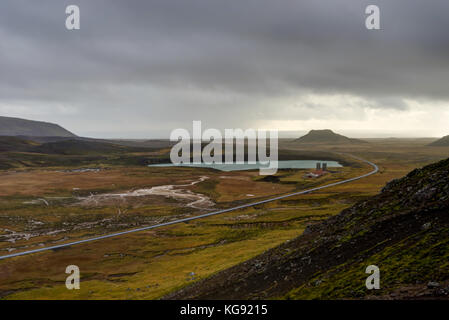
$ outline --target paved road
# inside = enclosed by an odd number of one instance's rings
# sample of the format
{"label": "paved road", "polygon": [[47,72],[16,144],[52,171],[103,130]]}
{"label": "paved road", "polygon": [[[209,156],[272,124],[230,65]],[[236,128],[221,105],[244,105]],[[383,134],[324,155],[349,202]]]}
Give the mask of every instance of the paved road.
{"label": "paved road", "polygon": [[358,180],[377,173],[379,169],[377,165],[369,161],[353,156],[356,159],[363,161],[372,166],[373,170],[366,174],[353,178],[306,190],[288,194],[260,201],[239,206],[203,214],[192,217],[176,220],[155,225],[133,229],[129,230],[105,235],[86,239],[67,243],[58,245],[41,248],[2,256],[0,256],[0,260],[30,254],[72,246],[80,244],[105,239],[142,231],[158,228],[166,226],[190,221],[203,218],[221,214],[270,202],[290,197],[309,193],[315,191],[339,185]]}

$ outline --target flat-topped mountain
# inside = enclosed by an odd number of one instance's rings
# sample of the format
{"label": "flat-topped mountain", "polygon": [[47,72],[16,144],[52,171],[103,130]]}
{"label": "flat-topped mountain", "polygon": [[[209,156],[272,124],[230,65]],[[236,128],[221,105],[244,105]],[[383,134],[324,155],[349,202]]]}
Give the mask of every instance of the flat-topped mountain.
{"label": "flat-topped mountain", "polygon": [[40,137],[44,136],[51,137],[76,137],[76,135],[56,124],[46,122],[29,120],[19,118],[7,117],[0,116],[0,136],[23,136],[34,137],[32,136]]}
{"label": "flat-topped mountain", "polygon": [[323,130],[312,130],[305,135],[295,140],[296,142],[305,143],[310,143],[308,144],[315,143],[334,143],[338,144],[353,143],[368,143],[362,140],[350,138],[333,132],[334,131],[327,129]]}
{"label": "flat-topped mountain", "polygon": [[429,146],[449,146],[449,135],[448,135],[446,136],[445,136],[440,139],[429,144]]}

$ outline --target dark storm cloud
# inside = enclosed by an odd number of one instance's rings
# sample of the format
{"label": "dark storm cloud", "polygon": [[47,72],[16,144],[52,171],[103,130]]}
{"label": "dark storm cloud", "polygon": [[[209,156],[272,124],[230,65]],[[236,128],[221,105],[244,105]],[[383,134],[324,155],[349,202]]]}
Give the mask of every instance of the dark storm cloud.
{"label": "dark storm cloud", "polygon": [[[125,131],[153,129],[162,132],[185,121],[199,119],[217,126],[221,124],[233,127],[251,124],[251,120],[274,117],[289,119],[290,115],[278,112],[284,98],[313,94],[358,96],[367,100],[363,108],[407,110],[404,99],[427,101],[449,99],[449,2],[445,0],[436,1],[400,0],[367,1],[231,0],[89,1],[27,1],[9,0],[0,2],[0,106],[9,111],[15,105],[25,108],[23,112],[32,108],[61,121],[86,132],[117,130],[116,122],[130,119],[120,128]],[[64,26],[65,6],[76,3],[81,8],[81,31],[67,31]],[[369,4],[377,4],[381,10],[381,31],[367,31],[364,22],[364,9]],[[304,103],[301,112],[311,110],[311,103]],[[51,111],[53,105],[61,114],[58,119]],[[234,112],[241,112],[237,120]],[[303,120],[309,116],[303,112]]]}

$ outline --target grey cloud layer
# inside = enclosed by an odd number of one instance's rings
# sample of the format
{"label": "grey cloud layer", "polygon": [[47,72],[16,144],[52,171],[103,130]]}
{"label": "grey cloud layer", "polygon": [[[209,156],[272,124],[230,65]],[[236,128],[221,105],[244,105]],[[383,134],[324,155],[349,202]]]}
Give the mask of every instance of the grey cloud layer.
{"label": "grey cloud layer", "polygon": [[[122,119],[125,111],[129,118],[148,117],[149,126],[162,128],[195,118],[216,123],[217,114],[221,122],[235,122],[235,126],[248,125],[252,119],[274,116],[285,119],[290,116],[275,111],[267,100],[304,94],[346,94],[363,97],[373,102],[364,107],[404,109],[403,98],[449,100],[449,2],[445,0],[420,1],[416,0],[376,1],[345,0],[341,1],[243,0],[77,1],[29,1],[7,0],[0,2],[0,104],[15,104],[36,102],[36,106],[48,103],[68,105],[80,112],[70,116],[77,126],[95,127],[82,117],[88,111],[100,115],[107,111],[106,120]],[[364,28],[364,8],[371,3],[380,5],[382,31],[369,31]],[[78,4],[81,9],[81,31],[71,32],[64,29],[65,8],[69,4]],[[241,112],[239,119],[232,118],[236,111]]]}

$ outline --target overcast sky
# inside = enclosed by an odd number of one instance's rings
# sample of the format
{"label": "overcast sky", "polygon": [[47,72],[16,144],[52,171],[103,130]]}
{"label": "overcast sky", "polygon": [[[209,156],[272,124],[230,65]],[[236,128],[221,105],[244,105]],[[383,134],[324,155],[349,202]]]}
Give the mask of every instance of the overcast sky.
{"label": "overcast sky", "polygon": [[[79,135],[97,137],[150,138],[167,138],[174,128],[192,129],[192,120],[202,120],[204,128],[261,128],[291,131],[329,128],[339,132],[361,137],[388,136],[441,136],[449,133],[449,0],[338,0],[154,0],[148,1],[126,0],[52,0],[0,0],[0,115],[55,122]],[[65,7],[71,4],[79,5],[81,13],[81,30],[69,31],[65,28]],[[365,25],[365,9],[370,3],[380,6],[381,30],[366,30]]]}

